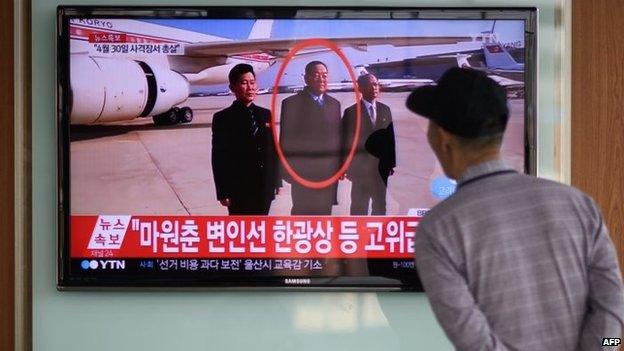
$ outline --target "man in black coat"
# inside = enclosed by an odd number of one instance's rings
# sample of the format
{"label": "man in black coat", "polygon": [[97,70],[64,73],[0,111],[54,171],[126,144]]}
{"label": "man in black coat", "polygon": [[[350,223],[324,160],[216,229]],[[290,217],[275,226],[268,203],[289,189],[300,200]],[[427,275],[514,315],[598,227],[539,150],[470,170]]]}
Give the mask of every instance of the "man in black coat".
{"label": "man in black coat", "polygon": [[[337,172],[341,165],[341,118],[340,103],[336,99],[326,94],[328,78],[328,73],[326,65],[319,61],[313,61],[306,65],[304,78],[306,85],[302,91],[283,100],[281,108],[280,135],[280,143],[283,151],[288,161],[297,174],[310,181],[321,181],[330,178]],[[291,210],[291,215],[330,215],[332,208],[336,201],[337,182],[322,189],[313,189],[302,185],[284,170],[284,179],[292,185],[291,189],[293,206]]]}
{"label": "man in black coat", "polygon": [[[378,79],[372,74],[368,73],[358,77],[358,86],[363,98],[359,103],[361,111],[361,127],[355,153],[345,177],[352,181],[350,215],[368,215],[369,202],[372,202],[372,215],[386,215],[386,193],[388,177],[393,174],[396,163],[395,142],[391,111],[388,106],[378,101],[379,89]],[[345,155],[350,149],[354,138],[356,122],[356,104],[346,108],[342,121],[343,125],[343,148]]]}
{"label": "man in black coat", "polygon": [[220,203],[227,207],[230,215],[267,215],[272,201],[282,185],[279,175],[277,157],[274,147],[272,131],[270,127],[270,111],[252,103],[256,95],[256,85],[253,67],[247,64],[237,64],[229,73],[230,88],[237,98],[231,106],[214,114],[212,124],[212,166],[217,196]]}

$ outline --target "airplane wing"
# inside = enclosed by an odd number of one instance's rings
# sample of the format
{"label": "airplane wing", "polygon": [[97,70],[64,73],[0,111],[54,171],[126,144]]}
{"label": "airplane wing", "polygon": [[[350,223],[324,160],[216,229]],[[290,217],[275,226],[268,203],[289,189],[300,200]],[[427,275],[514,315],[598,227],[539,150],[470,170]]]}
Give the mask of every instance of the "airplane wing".
{"label": "airplane wing", "polygon": [[[254,39],[243,41],[228,41],[205,43],[189,44],[185,46],[185,55],[195,57],[205,57],[244,54],[259,52],[266,53],[278,57],[285,57],[289,50],[299,42],[306,39]],[[448,37],[365,37],[343,38],[335,38],[327,39],[339,46],[348,46],[362,51],[366,51],[368,46],[382,45],[405,46],[437,45],[450,44],[455,44],[459,42],[473,41],[471,37]]]}
{"label": "airplane wing", "polygon": [[179,72],[184,73],[198,73],[207,68],[226,64],[228,56],[224,55],[215,55],[206,57],[202,57],[183,55],[171,55],[167,57],[169,61],[171,68]]}
{"label": "airplane wing", "polygon": [[504,87],[515,88],[520,88],[524,87],[524,82],[515,80],[501,76],[491,74],[487,76],[492,79],[498,83],[500,85]]}

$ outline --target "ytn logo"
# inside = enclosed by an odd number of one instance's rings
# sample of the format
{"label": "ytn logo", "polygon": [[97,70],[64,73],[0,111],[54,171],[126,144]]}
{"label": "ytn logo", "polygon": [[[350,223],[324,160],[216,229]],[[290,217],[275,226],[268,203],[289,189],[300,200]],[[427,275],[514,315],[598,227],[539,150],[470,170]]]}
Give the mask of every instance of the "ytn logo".
{"label": "ytn logo", "polygon": [[619,338],[603,338],[602,342],[602,346],[617,346],[621,344],[621,339]]}
{"label": "ytn logo", "polygon": [[107,270],[121,270],[125,269],[125,260],[83,260],[81,263],[81,268],[85,270],[91,269],[94,270],[98,269]]}

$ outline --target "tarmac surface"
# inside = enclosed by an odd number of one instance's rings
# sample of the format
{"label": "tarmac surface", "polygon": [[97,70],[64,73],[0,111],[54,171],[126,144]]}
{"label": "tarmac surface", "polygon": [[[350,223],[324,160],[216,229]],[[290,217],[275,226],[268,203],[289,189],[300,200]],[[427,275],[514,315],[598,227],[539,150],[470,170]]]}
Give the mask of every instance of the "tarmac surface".
{"label": "tarmac surface", "polygon": [[[211,166],[211,124],[213,114],[231,104],[234,96],[191,97],[179,106],[190,106],[195,113],[192,123],[169,126],[155,126],[150,118],[138,118],[132,121],[88,126],[72,126],[70,149],[71,195],[71,215],[121,214],[140,215],[227,215],[227,208],[220,205],[216,198]],[[397,162],[395,173],[389,180],[387,195],[387,215],[406,215],[410,209],[429,208],[440,201],[432,194],[431,185],[433,180],[444,175],[427,143],[426,136],[427,119],[417,117],[406,109],[404,103],[409,92],[381,93],[379,101],[389,105],[392,111],[396,138]],[[522,173],[524,166],[524,99],[510,99],[511,114],[503,144],[504,160]],[[332,215],[349,215],[351,182],[347,180],[339,181],[338,204],[332,208]],[[284,186],[272,204],[270,215],[289,215],[291,206],[290,185],[284,182]],[[355,102],[353,92],[329,93],[341,102],[342,111]],[[255,104],[270,108],[271,94],[257,96]],[[278,94],[278,107],[281,100],[293,94]]]}

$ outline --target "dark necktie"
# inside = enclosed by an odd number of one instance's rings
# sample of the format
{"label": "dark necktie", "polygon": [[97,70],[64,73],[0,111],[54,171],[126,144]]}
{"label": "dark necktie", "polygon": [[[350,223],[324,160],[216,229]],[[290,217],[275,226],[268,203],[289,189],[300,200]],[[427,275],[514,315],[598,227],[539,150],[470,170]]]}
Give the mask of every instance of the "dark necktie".
{"label": "dark necktie", "polygon": [[253,136],[256,136],[259,130],[259,126],[253,113],[254,112],[250,110],[251,126],[251,131]]}

